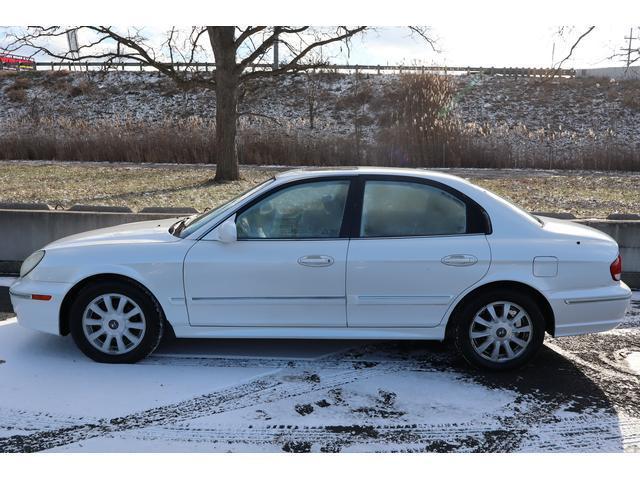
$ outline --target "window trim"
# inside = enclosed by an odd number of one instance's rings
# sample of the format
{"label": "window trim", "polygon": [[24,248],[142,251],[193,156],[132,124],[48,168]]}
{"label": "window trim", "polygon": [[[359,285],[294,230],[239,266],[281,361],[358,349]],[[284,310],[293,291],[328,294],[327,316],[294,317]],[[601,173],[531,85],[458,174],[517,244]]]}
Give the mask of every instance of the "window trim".
{"label": "window trim", "polygon": [[351,220],[353,214],[351,202],[354,200],[354,184],[356,180],[356,176],[352,175],[341,175],[339,176],[329,176],[301,179],[281,184],[259,195],[236,210],[232,215],[236,215],[236,220],[240,215],[253,206],[272,195],[287,188],[305,184],[325,182],[348,182],[347,189],[347,194],[339,236],[335,237],[314,237],[282,238],[239,238],[236,240],[240,242],[257,241],[319,241],[348,240],[349,236]]}
{"label": "window trim", "polygon": [[[485,209],[472,199],[463,193],[450,186],[434,180],[424,178],[408,176],[367,174],[358,176],[357,183],[358,198],[356,205],[357,209],[351,223],[350,238],[367,240],[384,239],[391,239],[455,237],[475,235],[490,235],[492,231],[491,220]],[[426,185],[443,190],[464,203],[467,208],[467,219],[466,232],[459,233],[421,235],[364,236],[360,235],[365,186],[367,181],[405,182]]]}
{"label": "window trim", "polygon": [[[325,176],[295,180],[269,188],[235,209],[217,221],[195,240],[199,241],[204,240],[213,230],[233,216],[241,213],[252,205],[283,188],[300,184],[322,181],[339,180],[346,180],[350,182],[341,229],[339,237],[302,238],[294,239],[238,239],[238,241],[319,241],[397,239],[455,237],[481,235],[491,235],[493,231],[490,217],[484,208],[474,200],[456,189],[438,181],[414,176],[386,174],[357,174],[345,175]],[[360,237],[360,226],[364,193],[364,185],[367,180],[394,181],[402,181],[425,184],[442,189],[462,200],[469,206],[473,208],[481,219],[483,227],[476,233],[430,235],[430,236]]]}

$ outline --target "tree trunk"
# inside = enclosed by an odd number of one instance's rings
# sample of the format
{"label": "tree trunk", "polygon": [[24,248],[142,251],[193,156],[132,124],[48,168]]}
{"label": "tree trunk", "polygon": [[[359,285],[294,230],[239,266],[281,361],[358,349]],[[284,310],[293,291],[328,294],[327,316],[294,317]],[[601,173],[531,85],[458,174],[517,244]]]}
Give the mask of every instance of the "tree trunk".
{"label": "tree trunk", "polygon": [[216,145],[215,150],[217,166],[214,182],[239,180],[238,159],[236,145],[238,97],[240,78],[236,61],[236,48],[234,44],[235,36],[234,27],[207,27],[216,63],[216,81],[215,85],[216,97]]}
{"label": "tree trunk", "polygon": [[309,101],[309,113],[310,129],[313,130],[314,128],[314,121],[315,107],[314,100]]}

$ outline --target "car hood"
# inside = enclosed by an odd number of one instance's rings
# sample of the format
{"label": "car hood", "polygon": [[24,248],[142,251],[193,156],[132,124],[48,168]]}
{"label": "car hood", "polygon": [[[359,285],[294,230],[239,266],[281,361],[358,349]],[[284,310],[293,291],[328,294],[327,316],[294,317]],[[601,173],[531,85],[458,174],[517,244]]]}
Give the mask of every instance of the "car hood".
{"label": "car hood", "polygon": [[563,220],[547,217],[540,217],[544,224],[543,229],[547,232],[554,234],[557,234],[574,238],[578,240],[597,241],[605,243],[612,243],[617,245],[616,241],[613,238],[599,230],[573,221]]}
{"label": "car hood", "polygon": [[124,224],[85,232],[65,237],[48,244],[44,249],[51,249],[90,245],[148,243],[179,241],[179,238],[169,233],[169,227],[177,221],[177,218],[164,219]]}

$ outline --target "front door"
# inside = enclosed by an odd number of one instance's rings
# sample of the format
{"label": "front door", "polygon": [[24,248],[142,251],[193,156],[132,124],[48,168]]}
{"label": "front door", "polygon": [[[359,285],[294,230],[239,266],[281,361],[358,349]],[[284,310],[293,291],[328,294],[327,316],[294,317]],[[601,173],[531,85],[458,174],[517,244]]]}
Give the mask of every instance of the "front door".
{"label": "front door", "polygon": [[487,272],[490,262],[490,250],[485,235],[477,230],[469,216],[475,215],[474,206],[447,190],[417,181],[371,180],[365,182],[358,239],[352,239],[349,247],[347,271],[347,311],[349,327],[431,327],[439,324],[452,301],[466,289],[481,279]]}
{"label": "front door", "polygon": [[196,243],[187,254],[184,267],[185,287],[190,323],[195,326],[254,327],[346,327],[345,273],[347,252],[349,240],[343,234],[343,219],[351,180],[345,178],[325,179],[318,181],[312,180],[277,188],[238,211],[235,218],[238,238],[236,242],[224,243],[206,238]]}

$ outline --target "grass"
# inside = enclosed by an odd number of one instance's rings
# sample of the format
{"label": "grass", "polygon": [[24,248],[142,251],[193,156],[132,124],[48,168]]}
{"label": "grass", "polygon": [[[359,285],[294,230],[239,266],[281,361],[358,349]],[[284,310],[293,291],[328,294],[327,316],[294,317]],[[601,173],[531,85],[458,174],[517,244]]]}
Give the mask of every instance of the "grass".
{"label": "grass", "polygon": [[0,163],[0,182],[3,186],[0,195],[0,202],[43,202],[53,206],[69,207],[74,204],[128,206],[135,211],[148,206],[169,206],[192,207],[201,210],[217,205],[245,191],[270,177],[274,173],[253,169],[242,169],[242,181],[221,184],[211,184],[216,168],[193,167],[189,168],[174,167],[148,168],[133,166],[110,166],[51,164]]}
{"label": "grass", "polygon": [[579,172],[565,171],[560,173],[511,179],[505,178],[475,178],[470,180],[517,204],[525,210],[541,212],[570,212],[580,218],[604,218],[611,213],[640,213],[640,175],[635,173],[610,175],[597,172]]}
{"label": "grass", "polygon": [[[149,166],[28,162],[0,162],[0,202],[40,202],[68,207],[74,204],[128,206],[135,211],[147,206],[194,207],[199,210],[216,206],[274,175],[279,169],[248,167],[241,168],[242,181],[219,184],[211,184],[215,171],[214,167],[198,166]],[[530,211],[559,212],[570,212],[579,217],[603,218],[612,213],[640,213],[640,174],[564,171],[454,170],[450,173],[462,176],[508,199]]]}

